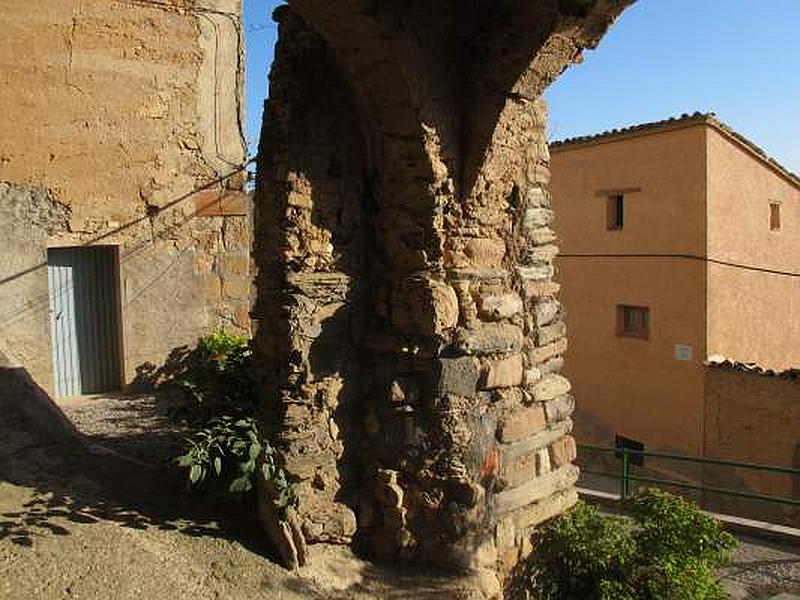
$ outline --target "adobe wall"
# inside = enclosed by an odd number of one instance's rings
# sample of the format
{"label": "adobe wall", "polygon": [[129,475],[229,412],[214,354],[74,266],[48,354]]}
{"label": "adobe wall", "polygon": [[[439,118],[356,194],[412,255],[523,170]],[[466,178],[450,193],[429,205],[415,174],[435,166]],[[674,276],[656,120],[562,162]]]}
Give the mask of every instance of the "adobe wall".
{"label": "adobe wall", "polygon": [[[796,371],[780,374],[760,372],[724,363],[708,365],[706,373],[705,432],[706,457],[785,467],[800,468],[800,378]],[[800,476],[760,472],[740,468],[720,467],[706,467],[706,484],[768,495],[797,499],[800,495]],[[796,526],[800,525],[800,510],[767,502],[709,496],[706,501],[717,510]]]}
{"label": "adobe wall", "polygon": [[[800,183],[793,181],[727,135],[708,126],[708,256],[717,260],[798,274],[800,270]],[[800,276],[782,275],[712,263],[708,265],[708,351],[738,361],[755,363],[766,368],[780,370],[798,367],[800,360]],[[769,218],[771,202],[780,203],[782,228],[778,231],[770,231]]]}
{"label": "adobe wall", "polygon": [[[120,248],[125,379],[130,382],[144,363],[160,364],[174,347],[192,343],[204,330],[219,325],[248,329],[250,233],[241,176],[229,177],[245,160],[240,125],[241,69],[240,0],[164,1],[53,0],[39,11],[23,0],[5,1],[0,19],[4,34],[0,40],[0,128],[3,132],[0,172],[0,339],[16,362],[26,367],[42,387],[53,390],[46,264],[47,248],[60,245],[115,244]],[[225,203],[215,201],[227,187]]]}
{"label": "adobe wall", "polygon": [[626,3],[584,2],[426,2],[336,3],[295,0],[275,13],[279,34],[259,154],[254,255],[257,268],[254,342],[263,390],[263,419],[292,478],[299,482],[300,506],[283,521],[272,502],[261,501],[261,520],[288,565],[303,564],[307,543],[352,543],[372,557],[423,560],[472,574],[487,597],[499,594],[499,580],[529,547],[531,528],[576,502],[571,386],[559,373],[567,340],[551,264],[555,255],[545,108],[538,96],[566,65],[579,59],[581,49],[594,44]]}
{"label": "adobe wall", "polygon": [[[552,149],[553,195],[562,255],[556,261],[570,333],[570,348],[565,361],[565,373],[572,383],[578,404],[576,415],[576,436],[580,442],[611,446],[616,433],[643,442],[648,450],[669,450],[702,455],[703,386],[705,351],[705,264],[677,257],[628,256],[654,254],[701,255],[705,246],[705,135],[702,123],[672,128],[665,127],[648,133],[621,134],[611,139],[555,145]],[[617,331],[617,304],[649,307],[649,339],[621,337]],[[615,192],[624,193],[624,229],[607,230],[606,197]],[[675,345],[691,346],[691,360],[676,360]]]}

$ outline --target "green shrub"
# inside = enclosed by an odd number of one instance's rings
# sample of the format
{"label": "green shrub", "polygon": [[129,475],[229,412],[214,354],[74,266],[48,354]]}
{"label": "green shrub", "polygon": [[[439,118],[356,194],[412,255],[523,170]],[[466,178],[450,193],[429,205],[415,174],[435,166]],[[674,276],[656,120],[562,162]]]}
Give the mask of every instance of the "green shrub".
{"label": "green shrub", "polygon": [[713,571],[727,564],[737,541],[716,520],[703,514],[695,504],[674,495],[652,488],[636,495],[624,503],[630,518],[601,515],[595,507],[580,502],[570,511],[542,527],[533,537],[534,552],[522,569],[517,584],[541,600],[653,600],[657,599],[716,600],[726,597]]}
{"label": "green shrub", "polygon": [[173,376],[162,384],[161,388],[176,388],[182,392],[180,401],[169,411],[172,417],[200,427],[214,417],[223,415],[238,416],[251,416],[257,401],[251,370],[252,366],[252,355],[247,337],[220,330],[216,330],[199,339],[197,347],[187,353]]}
{"label": "green shrub", "polygon": [[180,401],[170,411],[171,416],[188,424],[194,432],[186,439],[182,455],[175,458],[177,466],[186,469],[189,488],[216,494],[223,492],[239,497],[251,495],[256,487],[256,476],[261,475],[265,482],[265,491],[280,511],[297,504],[296,484],[288,479],[285,470],[276,464],[274,450],[260,432],[254,414],[258,402],[252,372],[252,355],[247,337],[216,329],[199,339],[196,348],[183,351],[168,371],[169,375],[158,387],[181,390]]}
{"label": "green shrub", "polygon": [[289,481],[284,470],[275,464],[275,454],[273,448],[262,438],[254,417],[235,418],[228,416],[214,417],[187,441],[185,453],[175,459],[180,467],[187,469],[188,483],[194,488],[213,487],[214,483],[225,486],[228,492],[239,495],[246,494],[255,488],[255,478],[259,472],[266,482],[269,495],[281,510],[298,503],[295,484]]}
{"label": "green shrub", "polygon": [[217,329],[199,339],[198,348],[202,350],[210,360],[215,361],[221,370],[225,369],[229,359],[235,359],[243,354],[247,353],[249,345],[248,340],[245,336]]}

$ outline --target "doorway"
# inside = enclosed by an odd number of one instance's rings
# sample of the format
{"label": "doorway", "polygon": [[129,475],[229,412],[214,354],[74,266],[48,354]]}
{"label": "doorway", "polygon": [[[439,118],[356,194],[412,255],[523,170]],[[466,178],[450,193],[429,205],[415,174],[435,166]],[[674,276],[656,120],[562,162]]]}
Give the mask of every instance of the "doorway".
{"label": "doorway", "polygon": [[93,246],[89,247],[65,247],[48,249],[48,284],[55,396],[60,397],[116,391],[121,388],[121,340],[119,290],[119,255],[117,246]]}

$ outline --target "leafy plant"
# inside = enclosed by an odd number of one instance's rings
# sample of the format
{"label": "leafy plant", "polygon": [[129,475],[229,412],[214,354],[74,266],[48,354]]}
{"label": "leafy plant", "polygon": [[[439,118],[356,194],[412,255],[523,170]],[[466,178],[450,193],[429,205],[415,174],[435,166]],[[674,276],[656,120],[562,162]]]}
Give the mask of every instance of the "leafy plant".
{"label": "leafy plant", "polygon": [[249,354],[248,349],[248,339],[244,336],[219,329],[217,329],[199,339],[198,348],[211,360],[215,361],[221,370],[225,370],[229,360],[234,362],[245,354]]}
{"label": "leafy plant", "polygon": [[285,509],[298,503],[295,483],[289,481],[283,468],[276,465],[274,449],[261,436],[254,417],[237,418],[229,416],[214,417],[187,441],[186,452],[175,459],[179,466],[188,470],[188,484],[198,489],[214,481],[224,484],[229,492],[236,494],[245,494],[254,489],[256,474],[260,472],[266,484],[269,495],[280,509]]}
{"label": "leafy plant", "polygon": [[170,370],[170,377],[160,385],[180,389],[184,401],[172,412],[172,416],[189,423],[195,431],[185,442],[184,453],[175,459],[178,466],[187,470],[188,486],[199,491],[225,491],[241,497],[252,493],[256,487],[256,477],[260,475],[264,482],[264,491],[281,512],[298,504],[296,484],[290,480],[283,468],[277,465],[275,451],[260,432],[254,415],[257,399],[251,371],[252,354],[246,337],[221,330],[215,330],[199,339],[196,348],[183,352],[177,367]]}
{"label": "leafy plant", "polygon": [[251,414],[257,401],[251,371],[252,354],[246,337],[221,330],[216,330],[199,339],[197,347],[186,355],[181,371],[162,385],[179,389],[184,400],[171,411],[172,416],[190,423],[201,424],[218,415],[245,416]]}
{"label": "leafy plant", "polygon": [[533,537],[535,551],[524,566],[516,584],[542,600],[594,599],[601,600],[648,600],[657,599],[716,600],[726,597],[713,570],[727,564],[737,541],[721,527],[718,521],[702,513],[695,504],[674,495],[652,488],[636,495],[624,503],[631,518],[602,516],[596,508],[580,502],[570,511],[541,528]]}

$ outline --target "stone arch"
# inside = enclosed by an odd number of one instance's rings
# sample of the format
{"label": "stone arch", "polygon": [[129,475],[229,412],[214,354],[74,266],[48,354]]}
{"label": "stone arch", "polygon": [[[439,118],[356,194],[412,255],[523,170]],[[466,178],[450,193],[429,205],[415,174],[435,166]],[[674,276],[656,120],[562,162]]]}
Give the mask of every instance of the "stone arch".
{"label": "stone arch", "polygon": [[431,560],[457,570],[480,574],[487,596],[524,553],[531,528],[575,502],[574,440],[569,436],[573,404],[567,381],[558,374],[566,342],[552,264],[557,249],[550,223],[545,106],[538,97],[545,86],[599,38],[628,1],[600,0],[482,1],[465,4],[450,0],[438,2],[292,0],[276,12],[280,31],[260,152],[256,201],[257,327],[255,342],[263,388],[263,422],[270,427],[288,471],[300,482],[301,506],[288,522],[278,521],[268,502],[262,502],[261,518],[289,565],[304,562],[304,544],[321,541],[356,543],[372,556]]}

